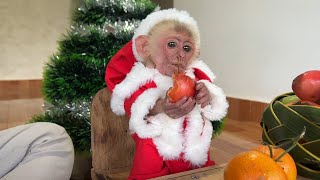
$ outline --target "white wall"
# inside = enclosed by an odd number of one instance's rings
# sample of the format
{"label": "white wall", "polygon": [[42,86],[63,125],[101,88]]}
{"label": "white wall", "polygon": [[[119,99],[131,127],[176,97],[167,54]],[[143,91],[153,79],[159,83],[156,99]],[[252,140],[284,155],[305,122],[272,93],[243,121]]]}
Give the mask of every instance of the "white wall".
{"label": "white wall", "polygon": [[29,79],[42,79],[42,73],[44,62],[46,62],[53,53],[57,52],[57,40],[59,40],[69,27],[71,7],[71,0],[0,0],[0,80]]}
{"label": "white wall", "polygon": [[216,83],[223,88],[228,96],[244,99],[254,100],[264,102],[269,102],[276,96],[282,93],[291,91],[291,84],[294,77],[303,72],[312,69],[320,69],[320,0],[204,0],[174,0],[174,7],[178,9],[183,9],[188,11],[198,22],[201,33],[202,46],[201,56],[213,70],[218,78]]}

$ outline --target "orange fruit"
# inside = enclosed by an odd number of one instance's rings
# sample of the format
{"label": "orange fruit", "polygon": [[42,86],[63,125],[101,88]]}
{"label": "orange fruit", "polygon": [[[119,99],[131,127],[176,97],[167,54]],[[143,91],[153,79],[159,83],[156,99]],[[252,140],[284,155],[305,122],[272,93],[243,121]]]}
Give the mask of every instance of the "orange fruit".
{"label": "orange fruit", "polygon": [[224,179],[227,180],[286,180],[287,176],[281,166],[272,159],[266,154],[255,150],[251,150],[244,152],[240,153],[231,159],[228,163],[224,171]]}
{"label": "orange fruit", "polygon": [[[277,163],[281,166],[285,173],[286,173],[288,180],[296,180],[297,176],[297,171],[295,163],[293,159],[290,155],[291,154],[286,153]],[[270,158],[270,151],[268,147],[269,146],[263,145],[253,148],[252,150],[254,150],[267,154]],[[271,147],[273,156],[272,159],[274,160],[278,158],[285,150],[281,148],[277,148]]]}

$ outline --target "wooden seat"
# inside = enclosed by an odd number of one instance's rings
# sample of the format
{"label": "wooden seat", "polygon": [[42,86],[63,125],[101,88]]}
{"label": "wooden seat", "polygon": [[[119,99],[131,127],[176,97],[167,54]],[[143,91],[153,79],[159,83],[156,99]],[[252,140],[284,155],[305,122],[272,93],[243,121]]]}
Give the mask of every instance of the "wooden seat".
{"label": "wooden seat", "polygon": [[125,179],[129,174],[131,167],[134,153],[135,149],[135,144],[128,130],[129,120],[127,116],[120,117],[113,113],[110,107],[110,101],[111,95],[110,91],[106,87],[97,93],[94,98],[92,102],[91,113],[91,137],[92,159],[92,163],[91,176],[93,180],[100,179]]}

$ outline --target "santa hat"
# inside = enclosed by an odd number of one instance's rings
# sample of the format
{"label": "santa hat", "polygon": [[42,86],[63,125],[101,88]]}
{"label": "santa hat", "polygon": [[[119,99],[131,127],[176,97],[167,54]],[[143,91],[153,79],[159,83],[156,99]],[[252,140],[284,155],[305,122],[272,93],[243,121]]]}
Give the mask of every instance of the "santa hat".
{"label": "santa hat", "polygon": [[173,9],[169,9],[157,11],[150,14],[143,20],[141,22],[139,26],[135,31],[134,35],[132,39],[133,43],[132,47],[133,53],[135,57],[138,61],[143,61],[143,60],[139,55],[136,49],[135,40],[138,36],[143,35],[148,35],[151,29],[157,24],[163,21],[171,20],[179,22],[187,25],[189,29],[194,35],[195,45],[196,49],[200,49],[200,36],[199,29],[197,25],[197,23],[194,18],[191,17],[188,12],[171,8]]}

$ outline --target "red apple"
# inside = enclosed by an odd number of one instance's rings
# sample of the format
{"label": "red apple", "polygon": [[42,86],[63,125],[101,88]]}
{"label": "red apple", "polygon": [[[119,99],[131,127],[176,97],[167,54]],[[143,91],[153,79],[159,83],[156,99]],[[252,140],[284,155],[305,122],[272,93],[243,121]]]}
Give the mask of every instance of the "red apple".
{"label": "red apple", "polygon": [[316,107],[320,108],[320,104],[314,103],[316,102],[306,101],[301,101],[293,105],[307,105]]}
{"label": "red apple", "polygon": [[195,93],[195,81],[188,76],[187,77],[184,73],[180,72],[181,73],[174,74],[173,77],[173,87],[168,91],[168,95],[167,93],[170,102],[176,102],[183,98],[184,96],[189,97],[193,97]]}
{"label": "red apple", "polygon": [[307,71],[304,73],[299,75],[293,80],[292,85],[292,89],[293,91],[296,95],[298,97],[303,101],[310,101],[315,103],[320,104],[320,70],[309,70],[311,71]]}

